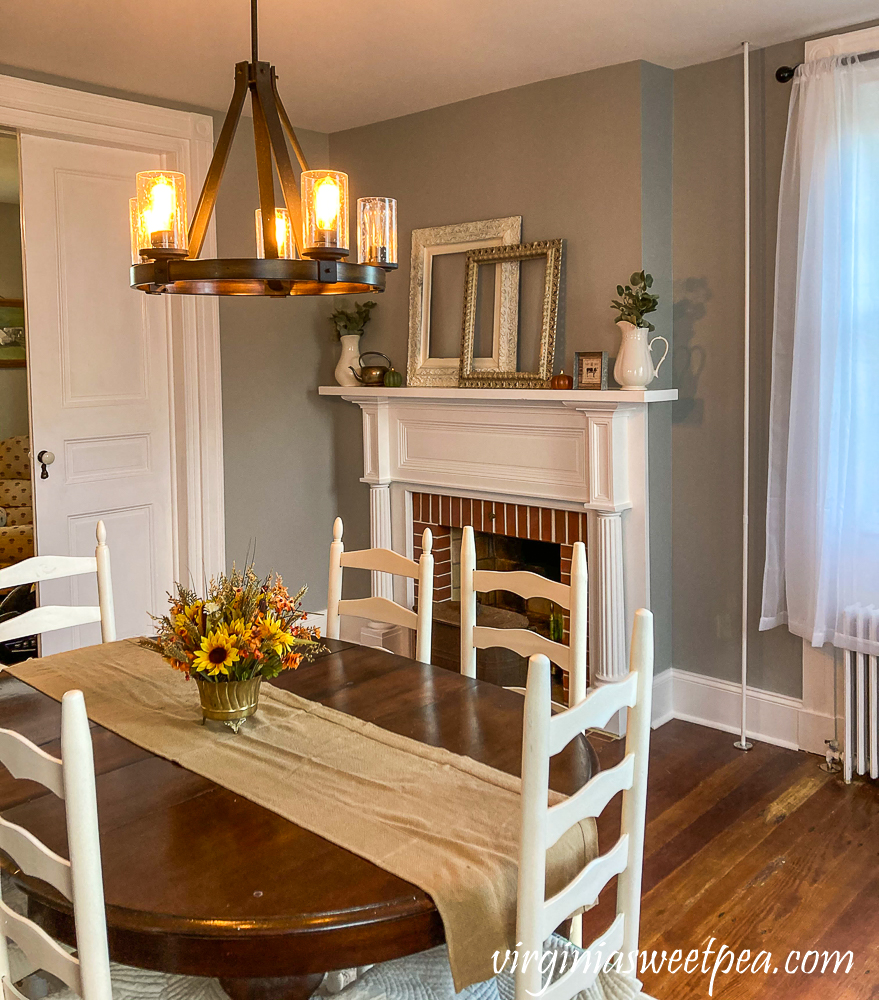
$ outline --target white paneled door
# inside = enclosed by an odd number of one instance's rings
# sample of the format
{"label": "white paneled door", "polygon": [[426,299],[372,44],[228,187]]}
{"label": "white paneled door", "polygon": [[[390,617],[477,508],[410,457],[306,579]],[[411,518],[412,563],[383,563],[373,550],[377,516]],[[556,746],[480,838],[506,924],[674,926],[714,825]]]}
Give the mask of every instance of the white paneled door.
{"label": "white paneled door", "polygon": [[[22,134],[21,142],[28,351],[31,394],[37,552],[41,554],[89,555],[94,551],[96,522],[102,518],[107,526],[119,638],[144,634],[150,626],[148,614],[161,608],[175,576],[174,485],[172,478],[172,419],[169,395],[170,323],[164,298],[145,295],[128,288],[130,257],[128,209],[136,171],[161,167],[159,155]],[[41,584],[40,603],[97,603],[93,577]],[[101,641],[97,625],[48,634],[41,646],[44,654]],[[36,456],[43,450],[55,455],[44,479]]]}

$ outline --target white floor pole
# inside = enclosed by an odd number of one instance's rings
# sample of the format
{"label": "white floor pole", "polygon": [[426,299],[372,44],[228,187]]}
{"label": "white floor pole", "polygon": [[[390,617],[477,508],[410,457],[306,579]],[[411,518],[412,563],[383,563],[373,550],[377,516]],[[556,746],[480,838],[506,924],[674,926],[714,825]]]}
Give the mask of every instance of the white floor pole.
{"label": "white floor pole", "polygon": [[743,42],[744,138],[744,357],[743,400],[743,519],[742,542],[742,622],[741,645],[741,739],[734,744],[741,750],[749,750],[752,746],[747,737],[747,694],[748,638],[749,512],[750,364],[750,278],[751,274],[750,253],[751,224],[750,171],[750,109],[749,42]]}

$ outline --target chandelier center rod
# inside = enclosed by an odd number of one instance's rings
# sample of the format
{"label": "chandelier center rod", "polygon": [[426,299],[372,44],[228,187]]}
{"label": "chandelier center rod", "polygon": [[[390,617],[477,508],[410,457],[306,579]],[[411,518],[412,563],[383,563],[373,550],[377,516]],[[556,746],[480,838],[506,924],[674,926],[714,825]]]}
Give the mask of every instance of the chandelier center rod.
{"label": "chandelier center rod", "polygon": [[258,60],[258,0],[251,0],[251,61],[254,66],[254,71]]}

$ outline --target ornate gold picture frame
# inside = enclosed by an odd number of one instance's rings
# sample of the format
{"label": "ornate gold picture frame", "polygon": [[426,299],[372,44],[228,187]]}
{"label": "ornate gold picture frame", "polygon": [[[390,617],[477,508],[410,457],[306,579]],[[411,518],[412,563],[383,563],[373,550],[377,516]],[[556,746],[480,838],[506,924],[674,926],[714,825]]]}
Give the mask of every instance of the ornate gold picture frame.
{"label": "ornate gold picture frame", "polygon": [[[486,388],[545,388],[552,377],[556,334],[563,240],[545,241],[473,250],[467,252],[460,382],[461,387]],[[479,279],[479,266],[490,264],[507,264],[540,257],[546,258],[541,331],[537,372],[479,370],[474,367],[473,356],[476,328]]]}

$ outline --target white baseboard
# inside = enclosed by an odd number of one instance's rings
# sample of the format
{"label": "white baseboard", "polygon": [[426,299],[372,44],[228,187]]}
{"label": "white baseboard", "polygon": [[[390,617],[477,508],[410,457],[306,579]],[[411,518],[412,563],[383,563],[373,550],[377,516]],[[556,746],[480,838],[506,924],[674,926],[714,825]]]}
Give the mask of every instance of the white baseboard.
{"label": "white baseboard", "polygon": [[673,709],[673,669],[668,669],[654,677],[651,720],[652,729],[658,728],[675,717]]}
{"label": "white baseboard", "polygon": [[[654,680],[653,703],[653,729],[672,719],[686,721],[734,734],[739,733],[741,725],[741,686],[736,683],[673,668],[658,675]],[[748,688],[748,738],[796,750],[802,750],[823,755],[825,751],[824,740],[833,737],[834,722],[833,717],[804,707],[803,700],[755,688]]]}
{"label": "white baseboard", "polygon": [[[712,727],[730,733],[740,733],[741,721],[741,688],[738,684],[680,670],[673,669],[673,701],[675,718]],[[749,687],[747,703],[749,738],[798,750],[798,716],[802,708],[802,700],[779,695]]]}

